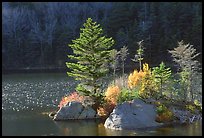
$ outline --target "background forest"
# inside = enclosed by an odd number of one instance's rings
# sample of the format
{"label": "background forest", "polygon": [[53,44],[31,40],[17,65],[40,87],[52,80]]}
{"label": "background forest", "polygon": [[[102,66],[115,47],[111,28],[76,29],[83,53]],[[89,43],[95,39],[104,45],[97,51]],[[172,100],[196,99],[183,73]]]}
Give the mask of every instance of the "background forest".
{"label": "background forest", "polygon": [[118,3],[110,2],[42,2],[4,2],[2,5],[2,67],[3,71],[11,69],[44,69],[55,68],[66,69],[67,55],[72,53],[72,49],[67,45],[71,43],[71,40],[78,38],[79,36],[80,29],[87,18],[91,18],[103,27],[104,33],[108,37],[113,37],[116,43],[113,48],[120,50],[123,46],[127,46],[129,54],[126,61],[126,69],[139,68],[139,65],[131,61],[139,47],[137,43],[139,41],[144,40],[144,62],[148,62],[150,66],[155,66],[164,61],[169,66],[173,68],[173,62],[171,56],[167,50],[177,47],[178,41],[184,40],[184,42],[192,44],[199,53],[198,62],[202,63],[202,2],[116,2]]}

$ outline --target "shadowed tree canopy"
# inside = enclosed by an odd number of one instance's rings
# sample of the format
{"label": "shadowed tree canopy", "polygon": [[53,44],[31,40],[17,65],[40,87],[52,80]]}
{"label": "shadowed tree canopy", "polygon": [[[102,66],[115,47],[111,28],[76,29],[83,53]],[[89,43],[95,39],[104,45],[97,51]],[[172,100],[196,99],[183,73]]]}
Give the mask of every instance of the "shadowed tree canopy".
{"label": "shadowed tree canopy", "polygon": [[23,69],[42,68],[46,69],[51,68],[59,68],[66,69],[65,63],[67,60],[66,54],[72,54],[72,48],[65,46],[72,40],[79,36],[79,31],[85,21],[89,17],[103,26],[104,35],[112,36],[115,41],[115,44],[113,48],[119,51],[126,44],[130,54],[128,56],[126,61],[128,65],[125,70],[126,72],[132,68],[140,67],[130,60],[135,56],[135,50],[139,48],[137,41],[144,40],[145,49],[144,62],[148,62],[152,66],[158,66],[162,59],[168,65],[172,66],[171,56],[168,52],[168,49],[173,49],[177,44],[177,42],[183,40],[192,44],[197,51],[201,53],[198,57],[198,61],[202,63],[202,2],[2,2],[2,67],[4,70],[11,69]]}

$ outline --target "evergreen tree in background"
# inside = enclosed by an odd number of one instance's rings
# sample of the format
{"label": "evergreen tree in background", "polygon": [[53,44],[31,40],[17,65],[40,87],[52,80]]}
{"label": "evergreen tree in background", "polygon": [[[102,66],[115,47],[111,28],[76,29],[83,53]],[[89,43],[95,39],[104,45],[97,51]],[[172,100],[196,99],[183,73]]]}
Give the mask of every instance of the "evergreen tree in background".
{"label": "evergreen tree in background", "polygon": [[74,55],[68,55],[69,58],[76,61],[77,62],[66,62],[67,67],[72,70],[69,72],[67,72],[68,76],[74,77],[75,79],[80,81],[76,89],[81,94],[86,96],[90,96],[95,102],[93,106],[94,109],[96,110],[101,103],[103,98],[102,89],[101,90],[102,82],[102,78],[107,74],[108,70],[108,65],[107,65],[110,61],[109,57],[110,53],[110,49],[112,45],[113,47],[114,41],[112,38],[108,38],[104,36],[102,36],[103,32],[102,27],[100,27],[100,24],[96,24],[96,22],[93,22],[91,18],[88,18],[86,22],[85,24],[84,22],[84,28],[81,28],[80,38],[71,41],[74,43],[69,45],[73,50]]}
{"label": "evergreen tree in background", "polygon": [[170,68],[167,68],[164,63],[165,62],[161,62],[159,66],[160,67],[154,67],[152,73],[154,75],[155,79],[156,82],[160,84],[160,94],[161,98],[163,96],[163,92],[164,86],[168,81],[170,78],[172,73]]}
{"label": "evergreen tree in background", "polygon": [[173,63],[167,50],[168,49],[173,49],[178,40],[183,40],[192,44],[194,47],[200,54],[197,59],[202,64],[202,2],[92,2],[88,3],[74,2],[50,2],[46,3],[20,2],[2,2],[2,68],[6,70],[12,69],[48,69],[53,68],[66,69],[66,67],[63,63],[67,61],[66,54],[72,54],[72,49],[65,46],[79,36],[79,29],[88,17],[90,17],[103,26],[104,35],[105,34],[112,37],[115,41],[114,49],[119,50],[125,45],[126,45],[129,51],[129,55],[126,60],[129,67],[134,68],[134,64],[128,61],[136,54],[134,49],[138,41],[144,40],[145,44],[145,55],[142,57],[151,65],[158,65],[161,61],[161,56],[163,61],[172,67]]}

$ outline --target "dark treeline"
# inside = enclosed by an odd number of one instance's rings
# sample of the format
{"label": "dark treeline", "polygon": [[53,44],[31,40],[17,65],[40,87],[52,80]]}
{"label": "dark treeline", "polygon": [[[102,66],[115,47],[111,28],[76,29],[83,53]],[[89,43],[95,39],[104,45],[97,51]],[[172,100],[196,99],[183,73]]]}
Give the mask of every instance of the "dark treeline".
{"label": "dark treeline", "polygon": [[[143,60],[151,65],[157,65],[162,61],[172,64],[172,60],[167,50],[177,47],[177,42],[183,40],[187,43],[191,44],[202,54],[202,2],[115,2],[106,2],[85,2],[30,2],[3,2],[2,7],[2,69],[20,69],[25,68],[29,69],[40,68],[66,68],[65,62],[68,61],[67,55],[72,53],[72,49],[67,46],[71,41],[79,36],[80,29],[87,18],[91,18],[102,26],[105,34],[109,37],[113,37],[116,42],[113,48],[118,50],[125,45],[128,47],[129,51],[128,59],[127,61],[129,66],[137,66],[129,59],[133,58],[138,48],[137,41],[144,40],[145,53]],[[201,54],[198,59],[201,63]]]}

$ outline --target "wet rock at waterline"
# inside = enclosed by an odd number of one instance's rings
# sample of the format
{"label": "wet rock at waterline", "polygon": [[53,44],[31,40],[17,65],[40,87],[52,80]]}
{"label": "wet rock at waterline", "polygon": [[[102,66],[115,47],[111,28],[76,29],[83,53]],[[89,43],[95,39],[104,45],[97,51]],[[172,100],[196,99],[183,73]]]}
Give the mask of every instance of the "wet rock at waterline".
{"label": "wet rock at waterline", "polygon": [[130,102],[125,102],[121,104],[116,106],[112,113],[110,115],[106,120],[104,125],[106,128],[118,130],[127,129],[132,129],[143,128],[161,126],[162,124],[163,123],[158,123],[155,121],[156,115],[156,107],[153,105],[147,104],[142,101],[142,100],[137,99]]}
{"label": "wet rock at waterline", "polygon": [[95,112],[91,107],[87,106],[86,107],[81,104],[83,103],[72,101],[74,102],[68,102],[67,105],[59,109],[55,115],[54,116],[53,120],[61,120],[78,119],[86,119],[97,118],[96,110]]}
{"label": "wet rock at waterline", "polygon": [[54,115],[54,120],[58,120],[71,119],[77,119],[81,112],[82,112],[83,108],[82,104],[78,102],[68,102],[67,105],[59,109],[59,110],[55,116]]}
{"label": "wet rock at waterline", "polygon": [[175,118],[176,118],[175,122],[184,123],[191,123],[198,120],[202,120],[202,114],[198,111],[194,113],[192,113],[189,111],[185,110],[177,109],[173,107],[171,109],[173,113]]}
{"label": "wet rock at waterline", "polygon": [[92,107],[86,106],[88,107],[85,107],[79,116],[78,119],[92,118],[94,118],[96,117],[96,111],[91,108]]}

